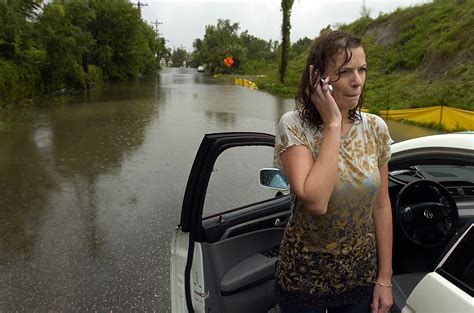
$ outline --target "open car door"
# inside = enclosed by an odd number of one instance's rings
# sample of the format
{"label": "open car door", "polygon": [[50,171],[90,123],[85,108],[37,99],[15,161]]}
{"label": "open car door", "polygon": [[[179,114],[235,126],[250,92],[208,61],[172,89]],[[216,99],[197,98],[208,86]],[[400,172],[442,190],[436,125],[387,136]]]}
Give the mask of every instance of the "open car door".
{"label": "open car door", "polygon": [[440,261],[435,270],[424,276],[414,288],[407,300],[405,306],[401,312],[405,313],[428,312],[438,313],[449,312],[474,312],[474,219],[471,219],[463,228],[447,247]]}
{"label": "open car door", "polygon": [[174,232],[171,247],[171,296],[172,312],[247,312],[266,312],[276,304],[273,294],[274,274],[278,251],[286,223],[290,214],[290,197],[259,186],[258,179],[258,170],[272,165],[274,141],[274,136],[262,133],[217,133],[205,135],[195,158],[186,187],[181,214],[180,224]]}

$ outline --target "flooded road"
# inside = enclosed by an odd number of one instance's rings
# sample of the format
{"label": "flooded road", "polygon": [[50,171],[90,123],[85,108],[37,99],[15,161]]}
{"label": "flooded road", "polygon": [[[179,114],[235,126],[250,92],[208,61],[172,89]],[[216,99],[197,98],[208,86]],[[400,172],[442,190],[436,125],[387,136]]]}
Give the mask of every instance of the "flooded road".
{"label": "flooded road", "polygon": [[[273,133],[279,117],[294,107],[294,101],[212,79],[191,69],[165,69],[157,78],[145,78],[131,82],[110,84],[62,104],[48,105],[58,99],[45,99],[41,108],[18,112],[20,117],[1,116],[11,124],[0,131],[0,312],[21,311],[146,311],[169,312],[169,245],[172,231],[178,223],[184,189],[196,151],[204,133],[227,131],[255,131]],[[426,135],[434,131],[388,121],[392,136],[396,141]]]}

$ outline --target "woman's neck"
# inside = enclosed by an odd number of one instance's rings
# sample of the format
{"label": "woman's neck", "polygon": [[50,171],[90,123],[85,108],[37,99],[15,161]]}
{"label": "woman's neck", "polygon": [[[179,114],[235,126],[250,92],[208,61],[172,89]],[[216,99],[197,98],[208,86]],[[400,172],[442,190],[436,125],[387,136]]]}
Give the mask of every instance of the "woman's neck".
{"label": "woman's neck", "polygon": [[349,118],[349,113],[348,111],[346,112],[341,112],[342,116],[342,120],[341,131],[342,135],[347,136],[350,131],[352,127],[353,121],[352,122]]}
{"label": "woman's neck", "polygon": [[342,124],[352,124],[352,122],[349,118],[349,111],[345,111],[347,112],[341,112],[342,118]]}

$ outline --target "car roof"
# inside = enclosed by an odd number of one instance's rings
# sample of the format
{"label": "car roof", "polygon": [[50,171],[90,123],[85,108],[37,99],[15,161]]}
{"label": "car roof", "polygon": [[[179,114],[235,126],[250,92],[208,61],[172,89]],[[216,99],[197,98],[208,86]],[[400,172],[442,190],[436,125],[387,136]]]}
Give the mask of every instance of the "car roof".
{"label": "car roof", "polygon": [[391,147],[392,153],[397,153],[409,150],[417,149],[434,148],[445,148],[450,149],[469,150],[474,151],[474,131],[465,131],[467,132],[462,132],[443,134],[426,136],[407,140],[399,142],[393,143]]}

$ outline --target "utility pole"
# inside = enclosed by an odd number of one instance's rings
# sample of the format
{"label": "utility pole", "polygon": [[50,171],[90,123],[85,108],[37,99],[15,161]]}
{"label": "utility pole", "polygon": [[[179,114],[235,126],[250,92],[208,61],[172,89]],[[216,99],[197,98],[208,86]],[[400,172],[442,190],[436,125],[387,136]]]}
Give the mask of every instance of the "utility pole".
{"label": "utility pole", "polygon": [[149,6],[148,5],[147,3],[141,3],[139,0],[136,4],[134,3],[132,4],[137,5],[139,13],[139,17],[141,18],[141,7],[145,6]]}
{"label": "utility pole", "polygon": [[163,24],[162,22],[158,22],[155,18],[155,22],[149,22],[156,27],[155,28],[156,37],[159,38],[160,36],[158,29],[158,25]]}

